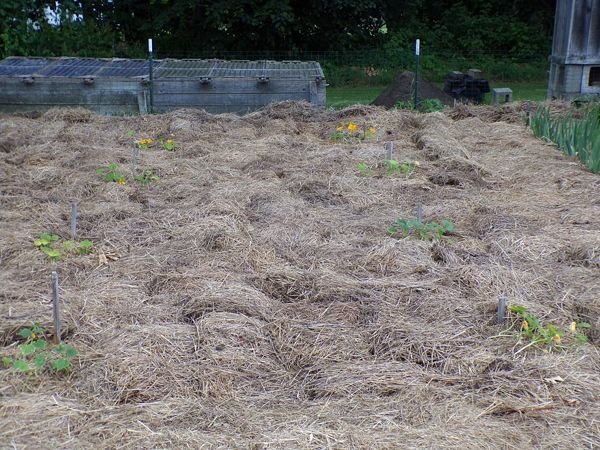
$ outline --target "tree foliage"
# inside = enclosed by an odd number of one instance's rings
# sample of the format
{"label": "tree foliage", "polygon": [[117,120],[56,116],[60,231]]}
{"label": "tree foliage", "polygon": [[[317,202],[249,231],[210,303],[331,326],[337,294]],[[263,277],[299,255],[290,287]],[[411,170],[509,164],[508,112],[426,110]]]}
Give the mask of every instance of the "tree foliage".
{"label": "tree foliage", "polygon": [[521,55],[548,54],[552,28],[555,1],[492,0],[313,0],[52,0],[1,0],[0,5],[0,55],[143,56],[146,38],[153,37],[160,56],[190,56],[225,51],[286,51],[291,52],[359,49],[394,45],[407,46],[418,36],[431,49],[442,52],[504,52]]}

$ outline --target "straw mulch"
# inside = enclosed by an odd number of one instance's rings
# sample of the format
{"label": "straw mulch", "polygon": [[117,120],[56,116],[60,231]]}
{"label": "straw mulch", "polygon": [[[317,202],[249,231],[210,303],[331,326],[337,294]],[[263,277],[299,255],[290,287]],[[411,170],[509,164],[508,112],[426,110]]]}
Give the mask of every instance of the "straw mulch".
{"label": "straw mulch", "polygon": [[[60,276],[65,339],[81,352],[70,375],[47,373],[28,376],[0,369],[0,448],[246,448],[250,449],[533,448],[595,448],[600,442],[600,278],[600,178],[533,136],[518,123],[497,122],[497,109],[480,107],[424,115],[359,106],[340,111],[314,111],[304,104],[285,103],[242,117],[183,110],[159,116],[109,118],[77,110],[48,112],[38,117],[0,116],[0,356],[15,353],[19,328],[37,320],[51,329],[50,273],[55,267]],[[496,324],[496,305],[501,295],[566,331],[572,321],[589,321],[588,343],[579,346],[566,334],[561,348],[528,346],[517,338],[518,323]],[[52,263],[31,244],[42,231],[69,237],[69,201],[79,202],[79,235],[96,243],[94,253]],[[397,218],[414,218],[420,204],[426,221],[450,219],[457,227],[450,239],[435,243],[389,235],[386,228]],[[133,147],[128,129],[139,139],[173,136],[180,148],[170,153],[157,146],[141,151],[138,168],[154,167],[162,179],[145,187],[132,182],[129,169]],[[396,160],[421,162],[412,176],[360,176],[356,165],[384,160],[383,142],[393,142]],[[363,141],[332,142],[329,138],[340,120],[377,128],[376,136]],[[130,179],[125,186],[102,181],[94,169],[118,162]]]}

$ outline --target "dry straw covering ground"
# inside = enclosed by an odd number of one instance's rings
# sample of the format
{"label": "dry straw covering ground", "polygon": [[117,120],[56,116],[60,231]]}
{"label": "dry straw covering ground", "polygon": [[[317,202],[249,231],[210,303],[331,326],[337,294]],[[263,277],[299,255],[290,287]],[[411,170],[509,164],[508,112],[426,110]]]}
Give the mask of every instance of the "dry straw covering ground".
{"label": "dry straw covering ground", "polygon": [[[362,106],[338,111],[314,111],[306,104],[282,103],[242,117],[188,110],[146,117],[101,117],[79,110],[50,111],[40,116],[0,116],[0,356],[14,354],[21,340],[17,331],[37,320],[51,330],[52,317],[50,272],[57,269],[61,283],[63,338],[81,352],[69,374],[46,372],[28,375],[0,369],[0,447],[70,449],[292,449],[517,448],[596,449],[600,444],[600,178],[534,136],[521,124],[519,103],[498,109],[462,106],[444,113],[424,114]],[[513,317],[496,325],[496,307],[501,294],[513,305],[521,305],[544,322],[566,331],[560,344],[534,346],[519,338],[520,322]],[[69,239],[70,201],[79,204],[79,235],[94,242],[93,254],[66,257],[53,264],[32,242],[44,231]],[[424,221],[452,220],[456,228],[448,238],[434,242],[388,234],[388,228],[396,218],[414,218],[420,208]],[[159,144],[140,150],[138,170],[152,166],[161,178],[144,187],[130,179],[133,139],[159,139],[169,136],[177,143],[176,151],[165,151]],[[395,160],[420,163],[411,175],[361,174],[357,167],[362,162],[373,165],[385,159],[384,142],[393,142]],[[366,139],[334,141],[330,137],[340,123],[351,122],[377,131]],[[128,184],[107,183],[94,171],[114,161],[123,168]],[[579,345],[567,332],[572,321],[588,321],[587,342]]]}

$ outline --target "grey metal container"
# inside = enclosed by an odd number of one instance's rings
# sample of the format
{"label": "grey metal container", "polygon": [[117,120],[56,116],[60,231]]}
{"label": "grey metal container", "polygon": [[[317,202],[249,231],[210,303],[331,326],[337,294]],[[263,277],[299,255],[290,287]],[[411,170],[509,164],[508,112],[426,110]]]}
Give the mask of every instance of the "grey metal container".
{"label": "grey metal container", "polygon": [[[307,101],[318,107],[324,107],[326,96],[326,84],[322,70],[318,62],[282,61],[165,60],[153,61],[153,83],[149,81],[148,61],[142,60],[70,58],[34,58],[12,57],[0,61],[0,112],[43,111],[53,107],[79,106],[104,114],[143,114],[149,112],[164,112],[181,108],[201,108],[213,113],[231,112],[243,113],[255,110],[271,103],[288,100]],[[154,104],[150,104],[150,89]]]}
{"label": "grey metal container", "polygon": [[572,99],[585,96],[596,97],[600,98],[600,0],[562,0],[557,2],[556,9],[552,54],[550,58],[550,69],[548,97],[555,98]]}

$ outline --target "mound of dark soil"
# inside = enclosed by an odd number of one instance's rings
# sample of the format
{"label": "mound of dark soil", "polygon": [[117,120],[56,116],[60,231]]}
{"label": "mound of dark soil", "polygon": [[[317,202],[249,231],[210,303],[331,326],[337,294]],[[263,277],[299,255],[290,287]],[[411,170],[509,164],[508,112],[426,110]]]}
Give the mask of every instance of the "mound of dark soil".
{"label": "mound of dark soil", "polygon": [[[414,72],[404,71],[397,76],[394,82],[385,89],[371,104],[391,108],[401,101],[414,101],[414,95],[413,87],[414,79]],[[420,99],[438,99],[444,104],[450,106],[454,104],[453,98],[445,93],[432,83],[420,77],[419,84],[419,95]]]}

